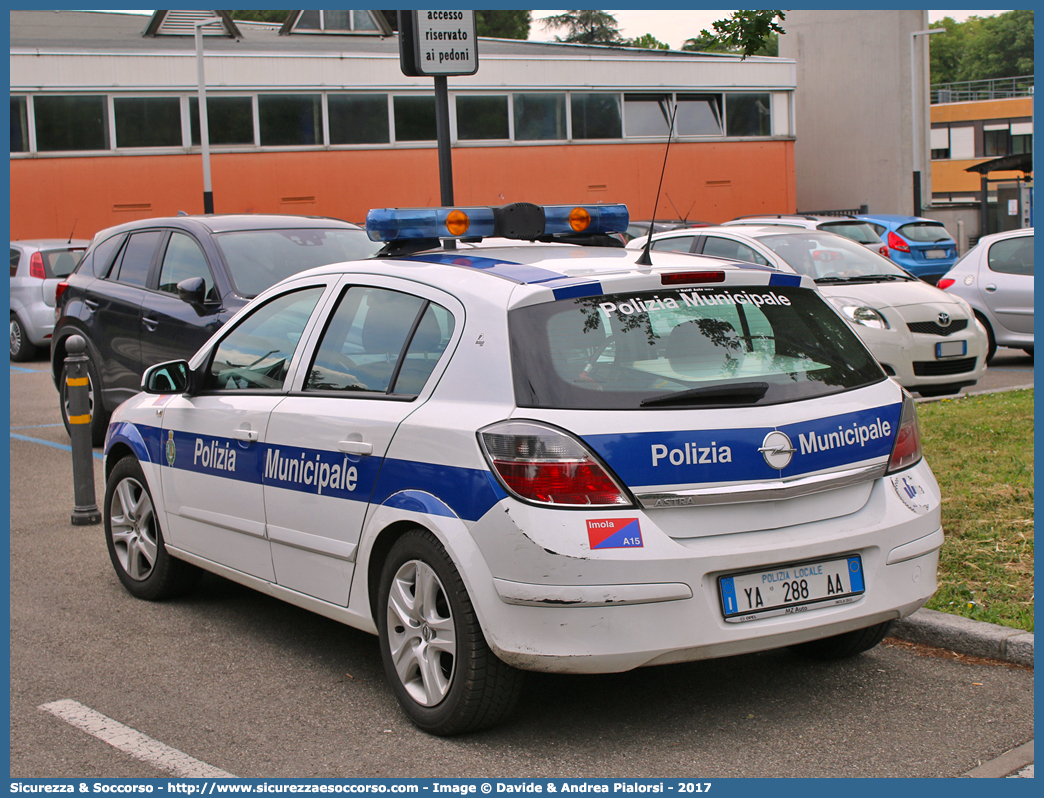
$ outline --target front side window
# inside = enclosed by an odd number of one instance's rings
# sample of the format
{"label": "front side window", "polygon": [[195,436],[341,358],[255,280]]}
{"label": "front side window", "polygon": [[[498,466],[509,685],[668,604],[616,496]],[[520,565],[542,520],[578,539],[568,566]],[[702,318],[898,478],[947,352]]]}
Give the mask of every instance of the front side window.
{"label": "front side window", "polygon": [[146,231],[130,235],[126,245],[113,267],[109,277],[122,283],[144,287],[147,283],[149,273],[156,248],[162,235],[162,231]]}
{"label": "front side window", "polygon": [[1034,236],[1022,236],[997,242],[991,246],[988,255],[988,266],[991,271],[1008,274],[1032,276],[1034,267]]}
{"label": "front side window", "polygon": [[849,326],[812,290],[787,287],[752,286],[744,288],[707,287],[623,294],[546,303],[512,311],[509,321],[516,402],[523,407],[590,409],[615,409],[768,404],[828,395],[885,379],[883,372]]}
{"label": "front side window", "polygon": [[420,392],[446,347],[453,330],[453,317],[445,308],[415,296],[391,290],[369,287],[352,287],[345,292],[332,316],[318,348],[306,384],[306,391],[345,391],[376,394],[415,395]]}
{"label": "front side window", "polygon": [[574,93],[571,98],[572,137],[577,140],[600,139],[617,139],[622,137],[622,120],[619,95],[614,93]]}
{"label": "front side window", "polygon": [[106,96],[37,96],[34,100],[37,148],[40,152],[57,151],[109,150],[108,108]]}
{"label": "front side window", "polygon": [[279,296],[258,307],[238,324],[218,345],[211,360],[204,382],[204,391],[279,390],[283,386],[293,357],[311,314],[325,289],[319,286],[303,289]]}
{"label": "front side window", "polygon": [[228,267],[228,272],[237,293],[249,299],[284,278],[313,267],[370,257],[382,246],[370,240],[364,230],[347,228],[329,229],[315,228],[238,231],[218,234],[213,238]]}
{"label": "front side window", "polygon": [[210,268],[204,255],[197,242],[191,237],[183,233],[173,232],[166,248],[160,270],[158,290],[178,295],[177,285],[184,280],[196,277],[203,279],[205,301],[216,301],[220,298]]}
{"label": "front side window", "polygon": [[118,97],[113,100],[116,131],[116,147],[121,148],[158,147],[180,147],[182,143],[180,100],[176,97],[164,98],[124,98]]}
{"label": "front side window", "polygon": [[305,146],[322,144],[322,112],[320,95],[259,95],[258,104],[260,135],[260,145],[265,146]]}
{"label": "front side window", "polygon": [[513,105],[515,136],[515,141],[565,140],[567,135],[565,93],[515,93],[513,97]]}

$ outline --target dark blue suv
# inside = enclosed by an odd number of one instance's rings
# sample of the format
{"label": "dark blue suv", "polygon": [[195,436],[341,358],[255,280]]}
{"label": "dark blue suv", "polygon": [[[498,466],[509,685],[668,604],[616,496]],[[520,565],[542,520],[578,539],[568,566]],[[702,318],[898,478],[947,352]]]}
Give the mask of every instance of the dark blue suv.
{"label": "dark blue suv", "polygon": [[142,372],[151,364],[190,357],[218,328],[252,297],[285,277],[316,266],[369,257],[380,248],[359,226],[331,218],[249,214],[245,215],[190,216],[138,220],[98,232],[76,270],[56,288],[56,322],[51,345],[52,374],[61,395],[62,414],[68,428],[66,380],[63,373],[67,338],[76,333],[86,338],[92,414],[91,429],[93,445],[101,445],[111,412],[122,402],[139,391]]}

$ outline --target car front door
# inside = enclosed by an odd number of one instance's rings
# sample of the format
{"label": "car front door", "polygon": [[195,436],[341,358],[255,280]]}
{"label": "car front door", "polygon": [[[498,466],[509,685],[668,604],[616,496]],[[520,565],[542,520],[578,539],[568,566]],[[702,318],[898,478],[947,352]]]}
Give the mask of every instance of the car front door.
{"label": "car front door", "polygon": [[385,455],[399,424],[427,399],[454,329],[453,298],[412,285],[405,291],[393,281],[372,279],[368,285],[345,284],[306,369],[302,369],[293,392],[273,410],[269,423],[264,468],[265,503],[277,584],[339,606],[346,606],[360,534],[378,472],[386,466]]}
{"label": "car front door", "polygon": [[985,262],[981,264],[978,284],[981,297],[996,319],[1004,328],[1017,333],[1032,333],[1034,328],[1033,293],[1034,235],[1006,238],[990,245]]}
{"label": "car front door", "polygon": [[271,411],[285,398],[284,386],[313,313],[327,287],[321,283],[301,286],[277,295],[245,315],[214,347],[206,359],[201,393],[173,397],[162,407],[161,439],[166,457],[161,479],[170,545],[260,579],[275,580],[267,532],[263,488],[266,442]]}

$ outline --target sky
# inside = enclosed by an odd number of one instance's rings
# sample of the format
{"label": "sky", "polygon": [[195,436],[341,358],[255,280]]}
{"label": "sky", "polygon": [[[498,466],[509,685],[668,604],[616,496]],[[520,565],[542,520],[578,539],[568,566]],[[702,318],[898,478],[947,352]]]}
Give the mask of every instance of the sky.
{"label": "sky", "polygon": [[[728,10],[692,10],[672,9],[668,10],[634,10],[610,11],[618,22],[621,35],[625,38],[636,38],[649,32],[658,40],[678,50],[687,39],[698,37],[703,30],[711,30],[713,21],[725,19],[732,12]],[[529,39],[536,41],[552,41],[556,35],[561,35],[563,31],[545,30],[539,22],[540,18],[563,13],[559,10],[534,10]],[[1004,12],[1000,10],[962,10],[951,11],[928,11],[930,23],[949,16],[960,22],[970,16],[992,16]],[[152,11],[126,11],[122,13],[134,13],[151,14]]]}

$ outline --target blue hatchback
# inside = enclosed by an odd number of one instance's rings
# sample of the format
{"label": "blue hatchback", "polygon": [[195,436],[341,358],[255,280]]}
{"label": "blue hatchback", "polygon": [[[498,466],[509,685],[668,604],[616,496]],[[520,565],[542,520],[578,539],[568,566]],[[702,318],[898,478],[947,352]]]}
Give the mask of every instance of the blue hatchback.
{"label": "blue hatchback", "polygon": [[856,217],[869,223],[886,243],[892,260],[915,276],[933,285],[954,265],[958,257],[957,244],[941,222],[921,217],[883,214],[879,215],[860,215]]}

